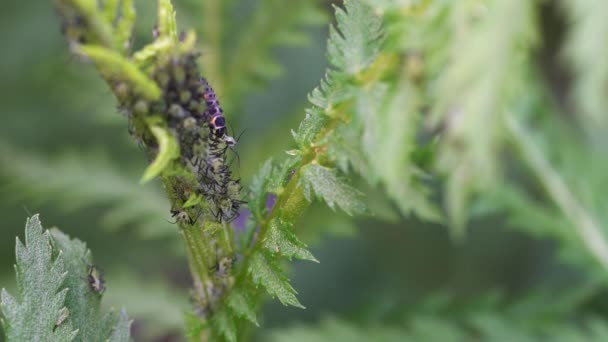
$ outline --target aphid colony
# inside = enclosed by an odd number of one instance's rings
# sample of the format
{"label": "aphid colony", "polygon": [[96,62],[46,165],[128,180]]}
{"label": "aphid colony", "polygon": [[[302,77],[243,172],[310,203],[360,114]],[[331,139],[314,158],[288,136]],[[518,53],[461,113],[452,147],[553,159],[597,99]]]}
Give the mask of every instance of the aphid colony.
{"label": "aphid colony", "polygon": [[[214,91],[205,79],[199,77],[196,64],[196,54],[188,54],[171,60],[161,69],[154,72],[155,81],[163,91],[163,102],[153,111],[163,113],[169,128],[177,138],[180,148],[182,162],[195,177],[195,185],[186,187],[190,190],[178,195],[184,202],[187,198],[187,192],[191,192],[204,198],[210,214],[219,222],[229,222],[236,218],[241,204],[240,195],[241,188],[240,181],[233,179],[227,163],[227,151],[236,144],[236,140],[227,134],[226,124],[222,109]],[[179,222],[193,225],[196,220],[195,213],[188,213],[180,208],[172,208],[172,216]],[[154,146],[155,142],[151,139],[143,142],[149,146]],[[182,191],[184,187],[178,187],[174,192]]]}

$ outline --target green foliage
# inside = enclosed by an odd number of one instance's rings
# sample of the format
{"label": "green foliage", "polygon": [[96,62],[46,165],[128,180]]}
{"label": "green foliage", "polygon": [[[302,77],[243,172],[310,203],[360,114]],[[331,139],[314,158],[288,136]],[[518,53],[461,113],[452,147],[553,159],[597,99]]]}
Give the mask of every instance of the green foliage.
{"label": "green foliage", "polygon": [[140,95],[145,99],[150,100],[158,100],[161,94],[159,88],[131,62],[117,53],[102,47],[101,46],[82,46],[79,48],[82,53],[92,59],[96,64],[102,75],[107,78],[123,81],[132,86],[134,92]]}
{"label": "green foliage", "polygon": [[66,321],[64,316],[66,311],[65,302],[68,288],[61,287],[67,275],[62,257],[52,258],[51,241],[49,232],[44,232],[38,217],[34,216],[26,222],[25,245],[17,239],[16,248],[16,274],[18,279],[20,300],[15,298],[3,289],[1,297],[1,306],[4,317],[3,326],[7,339],[27,341],[37,340],[58,341],[72,341],[79,331],[73,328],[71,322]]}
{"label": "green foliage", "polygon": [[4,190],[15,194],[12,200],[27,199],[34,199],[39,203],[49,202],[56,203],[58,207],[69,213],[97,205],[110,206],[100,221],[109,229],[132,226],[141,237],[177,237],[165,222],[165,213],[168,203],[159,192],[150,187],[137,186],[135,179],[117,171],[104,154],[93,152],[87,153],[87,157],[73,153],[68,153],[60,157],[47,160],[39,156],[30,154],[24,151],[17,151],[7,146],[1,146],[0,160],[4,166],[1,171],[3,175],[12,179],[12,184],[6,186]]}
{"label": "green foliage", "polygon": [[359,199],[360,194],[354,189],[341,181],[336,175],[334,170],[315,164],[311,164],[302,168],[302,172],[301,185],[306,197],[310,202],[312,199],[312,192],[314,191],[318,197],[323,199],[330,208],[334,209],[336,205],[350,215],[364,212],[365,206]]}
{"label": "green foliage", "polygon": [[149,127],[156,140],[158,145],[158,154],[155,159],[147,168],[144,172],[142,177],[140,183],[145,183],[160,175],[170,162],[179,157],[179,147],[176,142],[174,137],[167,130],[155,125]]}
{"label": "green foliage", "polygon": [[[562,86],[546,75],[545,49],[551,49],[552,32],[542,4],[523,0],[423,1],[383,0],[345,0],[342,7],[335,7],[335,25],[330,26],[327,48],[328,69],[319,86],[308,95],[311,106],[293,136],[296,146],[282,146],[290,157],[266,161],[250,185],[248,230],[235,238],[231,226],[203,214],[197,222],[182,220],[178,226],[184,238],[194,285],[195,312],[187,315],[187,336],[194,341],[211,338],[230,341],[245,340],[253,323],[257,326],[264,293],[287,305],[304,308],[289,280],[286,259],[318,261],[308,249],[306,238],[344,220],[324,217],[304,230],[299,220],[315,197],[350,215],[365,213],[391,201],[402,215],[438,224],[449,223],[453,237],[463,238],[472,211],[482,223],[489,213],[500,213],[500,222],[534,236],[557,241],[557,251],[587,278],[603,286],[608,265],[608,218],[605,214],[606,163],[602,149],[607,71],[602,33],[607,31],[601,4],[591,1],[563,2],[564,14],[570,20],[565,47],[567,61],[572,66],[574,105],[560,103]],[[96,159],[80,168],[63,160],[57,163],[61,178],[46,166],[14,156],[5,157],[7,173],[20,182],[15,188],[32,188],[31,179],[51,179],[46,198],[61,203],[118,203],[109,211],[110,223],[123,224],[135,222],[151,231],[174,232],[158,225],[168,208],[191,218],[211,204],[193,192],[193,168],[184,167],[179,148],[188,145],[159,117],[168,98],[167,78],[184,76],[183,60],[195,56],[195,35],[191,32],[178,40],[176,14],[170,0],[158,1],[158,38],[131,54],[129,44],[135,16],[132,1],[103,1],[73,0],[57,2],[73,50],[90,58],[130,116],[130,129],[154,162],[143,172],[142,183],[161,175],[171,206],[150,204],[161,197],[135,188]],[[259,0],[247,15],[242,15],[236,1],[196,1],[196,9],[183,14],[202,26],[204,75],[213,83],[231,121],[254,89],[277,77],[282,68],[271,52],[274,47],[300,45],[309,37],[305,30],[325,20],[315,1]],[[392,325],[371,322],[359,325],[340,320],[325,320],[320,327],[291,329],[273,336],[278,340],[506,340],[605,340],[607,327],[602,319],[581,320],[582,329],[562,317],[515,317],[494,306],[487,312],[476,312],[454,319],[419,311]],[[81,327],[73,315],[85,322],[92,316],[78,300],[71,304],[68,291],[65,310],[57,303],[55,322]],[[354,186],[364,182],[377,189],[366,195]],[[280,135],[286,123],[265,130],[268,136]],[[273,127],[277,117],[260,115],[259,122]],[[398,222],[396,215],[383,215],[379,209],[375,218]],[[106,320],[87,326],[87,334],[110,322]],[[128,327],[127,317],[107,319]],[[278,95],[270,100],[284,112]],[[83,25],[75,24],[75,14],[86,19]],[[370,301],[382,303],[377,289]],[[268,197],[276,197],[275,205],[269,208]],[[351,172],[360,175],[361,181],[352,181]],[[397,267],[389,267],[391,275],[398,275]],[[572,110],[579,120],[568,119]]]}
{"label": "green foliage", "polygon": [[[316,1],[306,0],[295,0],[287,2],[279,0],[260,0],[256,8],[246,20],[243,29],[234,35],[237,39],[233,47],[224,51],[215,51],[213,52],[225,56],[225,60],[209,67],[217,67],[225,77],[216,80],[220,85],[219,90],[226,98],[239,100],[245,93],[268,82],[281,74],[282,68],[271,53],[272,49],[278,46],[301,46],[307,44],[309,39],[303,28],[326,23],[325,14],[320,11]],[[208,31],[208,36],[217,33]]]}
{"label": "green foliage", "polygon": [[392,324],[362,321],[355,322],[333,317],[325,317],[316,325],[298,325],[286,328],[271,330],[265,339],[271,341],[376,341],[550,341],[602,341],[608,337],[608,322],[597,317],[579,317],[575,323],[565,316],[560,316],[554,302],[546,303],[547,298],[536,298],[532,296],[519,303],[505,305],[490,297],[471,301],[469,305],[462,306],[452,301],[446,302],[438,297],[435,298],[436,302],[417,303],[418,311],[398,315]]}
{"label": "green foliage", "polygon": [[381,18],[370,12],[371,8],[362,4],[360,1],[345,1],[345,10],[335,7],[335,16],[338,27],[330,26],[330,31],[328,47],[328,59],[331,64],[340,71],[349,76],[357,75],[370,65],[375,59],[379,52],[382,38],[382,23]]}
{"label": "green foliage", "polygon": [[451,9],[456,17],[453,21],[449,64],[439,77],[438,91],[434,108],[436,116],[445,119],[446,127],[439,149],[439,154],[437,163],[439,170],[447,174],[446,187],[446,203],[448,215],[454,227],[456,236],[461,236],[466,219],[467,201],[476,190],[490,186],[498,173],[497,156],[503,143],[504,118],[523,95],[521,85],[526,81],[525,72],[536,36],[534,24],[536,3],[528,1],[497,1],[488,1],[486,14],[476,18],[471,7],[464,3],[453,5]]}
{"label": "green foliage", "polygon": [[37,215],[27,220],[25,231],[25,245],[17,239],[16,251],[17,261],[15,268],[21,301],[9,295],[3,288],[1,306],[4,317],[3,326],[8,340],[23,341],[89,341],[93,340],[130,341],[130,322],[123,309],[120,315],[110,313],[100,318],[100,305],[101,295],[91,288],[88,277],[92,260],[91,255],[85,244],[78,240],[72,240],[58,230],[48,231],[44,230]]}
{"label": "green foliage", "polygon": [[602,40],[608,33],[608,23],[603,19],[603,15],[608,9],[608,3],[601,1],[583,0],[574,2],[562,1],[562,6],[571,26],[568,36],[565,53],[576,75],[573,94],[575,102],[580,110],[579,116],[582,124],[593,130],[593,124],[599,124],[599,128],[605,128],[606,120],[605,110],[608,106],[605,94],[606,85],[608,81],[608,61],[603,57],[606,53],[606,43]]}

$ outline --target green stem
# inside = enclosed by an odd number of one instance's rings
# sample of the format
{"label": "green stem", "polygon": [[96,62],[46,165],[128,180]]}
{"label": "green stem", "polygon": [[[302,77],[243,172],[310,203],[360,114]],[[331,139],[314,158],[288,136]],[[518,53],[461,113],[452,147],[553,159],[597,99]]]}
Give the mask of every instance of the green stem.
{"label": "green stem", "polygon": [[195,285],[195,289],[199,297],[203,299],[207,299],[207,285],[211,279],[209,272],[209,267],[206,260],[209,260],[209,246],[207,246],[207,241],[200,227],[196,226],[183,225],[180,230],[186,246],[189,266]]}
{"label": "green stem", "polygon": [[512,117],[508,115],[506,126],[512,137],[513,142],[519,150],[524,160],[529,166],[548,193],[551,198],[566,217],[573,225],[576,232],[593,256],[600,264],[604,268],[608,269],[608,243],[602,229],[595,219],[577,199],[561,176],[548,162],[541,151],[521,125]]}

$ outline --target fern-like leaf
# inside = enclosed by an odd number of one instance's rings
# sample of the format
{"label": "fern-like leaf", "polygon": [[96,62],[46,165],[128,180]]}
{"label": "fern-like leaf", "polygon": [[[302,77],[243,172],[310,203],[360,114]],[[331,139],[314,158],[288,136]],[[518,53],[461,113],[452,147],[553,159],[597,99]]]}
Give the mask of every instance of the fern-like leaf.
{"label": "fern-like leaf", "polygon": [[[16,244],[16,271],[20,299],[14,298],[3,289],[0,304],[4,317],[3,326],[7,339],[11,341],[73,341],[78,331],[65,317],[65,301],[68,288],[63,285],[67,274],[62,255],[53,258],[50,232],[44,231],[37,215],[29,219],[26,224],[24,245],[18,238]],[[60,317],[63,321],[57,321]]]}
{"label": "fern-like leaf", "polygon": [[150,187],[138,186],[134,179],[113,170],[117,169],[104,156],[97,153],[89,153],[86,157],[82,154],[66,154],[61,157],[47,161],[41,157],[0,144],[0,162],[3,166],[1,171],[4,177],[11,180],[8,185],[0,189],[5,194],[11,193],[14,199],[34,199],[38,202],[51,202],[67,212],[71,212],[80,208],[106,204],[109,208],[102,218],[102,225],[110,229],[115,229],[133,225],[142,237],[177,236],[166,221],[164,214],[170,206],[159,192]]}
{"label": "fern-like leaf", "polygon": [[289,305],[301,308],[304,308],[296,297],[296,291],[289,283],[287,278],[274,259],[274,258],[263,252],[256,252],[250,256],[251,259],[248,272],[251,277],[254,284],[263,286],[272,297],[276,297],[283,305]]}
{"label": "fern-like leaf", "polygon": [[344,2],[345,10],[335,6],[335,14],[338,27],[330,26],[330,34],[328,46],[328,57],[330,62],[333,66],[349,75],[355,75],[370,65],[378,54],[383,35],[381,18],[374,15],[370,15],[371,8],[362,1],[356,0],[348,0]]}
{"label": "fern-like leaf", "polygon": [[302,169],[301,185],[304,191],[306,197],[310,202],[315,194],[325,201],[330,208],[335,209],[336,205],[350,215],[365,213],[365,205],[360,199],[361,194],[349,185],[345,184],[343,180],[339,179],[334,170],[315,164],[311,164]]}

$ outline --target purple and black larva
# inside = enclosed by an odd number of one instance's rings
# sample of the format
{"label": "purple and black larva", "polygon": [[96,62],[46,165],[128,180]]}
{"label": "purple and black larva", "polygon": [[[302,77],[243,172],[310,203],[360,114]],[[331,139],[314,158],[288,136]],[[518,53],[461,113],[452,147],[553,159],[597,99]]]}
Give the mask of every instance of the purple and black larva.
{"label": "purple and black larva", "polygon": [[201,77],[200,82],[203,87],[202,96],[206,103],[207,108],[202,117],[207,121],[214,134],[218,138],[222,138],[226,144],[232,146],[237,142],[231,137],[226,134],[226,122],[223,115],[223,111],[213,89],[209,84],[206,79],[202,78]]}

